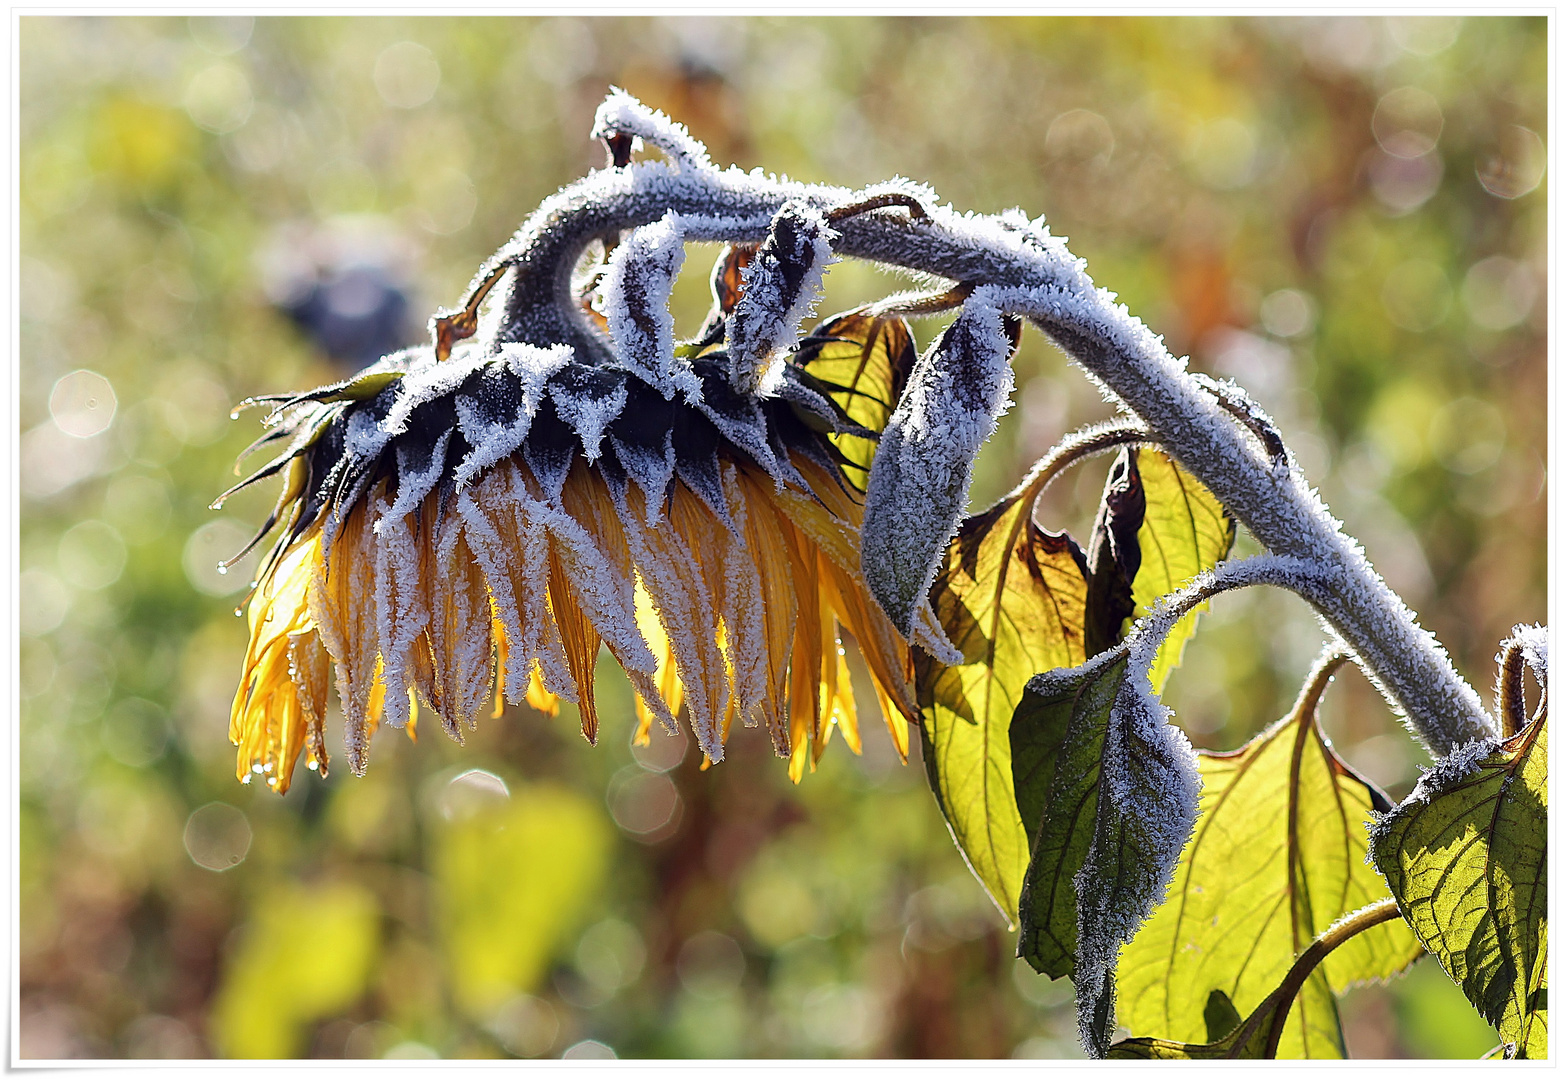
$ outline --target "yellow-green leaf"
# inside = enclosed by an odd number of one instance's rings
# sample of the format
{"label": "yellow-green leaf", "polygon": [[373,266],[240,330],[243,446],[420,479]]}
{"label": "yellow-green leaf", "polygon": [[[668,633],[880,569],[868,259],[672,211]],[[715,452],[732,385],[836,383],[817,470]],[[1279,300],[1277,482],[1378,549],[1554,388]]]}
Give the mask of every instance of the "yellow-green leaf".
{"label": "yellow-green leaf", "polygon": [[380,913],[374,896],[358,885],[345,882],[317,886],[277,885],[259,897],[251,919],[226,965],[213,1007],[212,1031],[219,1053],[232,1058],[291,1058],[304,1052],[308,1025],[347,1010],[364,994],[378,946]]}
{"label": "yellow-green leaf", "polygon": [[[881,433],[894,410],[917,358],[913,338],[905,320],[894,317],[875,317],[852,311],[824,320],[803,340],[793,359],[854,423],[870,431]],[[850,480],[863,492],[876,446],[873,440],[849,434],[837,434],[830,437],[851,471]]]}
{"label": "yellow-green leaf", "polygon": [[[1287,1021],[1295,1022],[1299,1014],[1320,1016],[1333,1009],[1332,994],[1321,965],[1335,950],[1399,917],[1397,906],[1390,897],[1338,920],[1303,949],[1283,975],[1280,982],[1243,1021],[1224,990],[1211,990],[1204,1005],[1204,1042],[1185,1042],[1178,1039],[1143,1036],[1126,1039],[1109,1046],[1107,1058],[1157,1059],[1276,1058],[1284,1047]],[[1339,1032],[1336,1019],[1333,1035]]]}
{"label": "yellow-green leaf", "polygon": [[[1199,573],[1213,567],[1229,553],[1235,537],[1236,524],[1214,496],[1194,478],[1158,449],[1144,447],[1137,451],[1137,470],[1142,482],[1145,505],[1143,523],[1138,532],[1141,561],[1133,585],[1136,618],[1144,616],[1158,599],[1185,586]],[[1154,691],[1160,693],[1171,670],[1179,664],[1185,644],[1194,632],[1204,604],[1191,612],[1175,625],[1158,652],[1149,677]]]}
{"label": "yellow-green leaf", "polygon": [[950,546],[931,594],[935,611],[949,639],[964,655],[965,663],[950,668],[916,652],[916,684],[922,711],[924,754],[930,782],[957,843],[979,880],[1011,923],[1017,915],[1019,890],[1029,858],[1029,843],[1014,795],[1009,729],[1026,682],[1037,672],[1081,664],[1085,594],[1083,554],[1069,537],[1040,529],[1031,518],[1040,485],[1027,483],[992,508],[965,521]]}
{"label": "yellow-green leaf", "polygon": [[501,803],[455,815],[433,834],[431,856],[440,926],[444,932],[453,993],[458,1004],[473,1016],[482,1017],[512,994],[536,990],[561,942],[580,925],[593,898],[602,891],[613,836],[602,807],[567,789],[539,784],[516,789]]}
{"label": "yellow-green leaf", "polygon": [[[1335,665],[1323,665],[1292,713],[1233,753],[1199,752],[1199,768],[1204,780],[1198,823],[1177,867],[1168,898],[1123,951],[1118,976],[1119,1020],[1137,1034],[1188,1043],[1206,1037],[1205,1003],[1220,990],[1239,1012],[1251,1011],[1273,991],[1300,951],[1341,916],[1389,896],[1382,878],[1366,863],[1368,826],[1376,812],[1391,807],[1385,795],[1355,773],[1332,751],[1317,724],[1315,705]],[[1332,994],[1360,981],[1384,978],[1408,966],[1421,952],[1407,926],[1395,919],[1356,935],[1331,954],[1307,983],[1288,1019],[1278,1052],[1281,1057],[1343,1057],[1344,1050]]]}
{"label": "yellow-green leaf", "polygon": [[1378,824],[1373,836],[1373,856],[1422,944],[1433,953],[1484,1018],[1495,1026],[1516,1057],[1545,1058],[1547,1047],[1547,719],[1543,715],[1467,769],[1451,758],[1428,773],[1407,800]]}

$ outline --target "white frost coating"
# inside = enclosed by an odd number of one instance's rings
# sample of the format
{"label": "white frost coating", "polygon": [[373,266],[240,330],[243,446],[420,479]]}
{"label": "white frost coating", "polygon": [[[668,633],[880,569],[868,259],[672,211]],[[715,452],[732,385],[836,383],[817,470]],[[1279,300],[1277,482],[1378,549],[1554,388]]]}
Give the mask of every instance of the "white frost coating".
{"label": "white frost coating", "polygon": [[396,497],[385,516],[377,521],[373,527],[377,536],[381,534],[383,524],[388,518],[397,519],[413,511],[435,487],[443,475],[447,449],[453,432],[449,428],[439,436],[423,469],[416,469],[411,466],[412,455],[405,446],[397,446],[398,483]]}
{"label": "white frost coating", "polygon": [[836,260],[830,243],[837,235],[820,211],[803,202],[788,202],[773,216],[767,237],[742,272],[743,292],[727,322],[731,385],[740,392],[770,395],[783,363],[782,354],[796,345],[801,323],[813,313],[827,268]]}
{"label": "white frost coating", "polygon": [[396,729],[405,726],[409,716],[409,664],[411,648],[428,624],[430,614],[420,581],[421,543],[414,529],[411,515],[392,516],[391,509],[383,504],[379,509],[374,528],[377,538],[375,568],[376,620],[385,691],[382,720]]}
{"label": "white frost coating", "polygon": [[1475,740],[1459,747],[1424,771],[1415,788],[1407,799],[1408,803],[1425,803],[1433,796],[1449,789],[1476,770],[1482,760],[1498,751],[1501,745],[1498,739],[1489,737]]}
{"label": "white frost coating", "polygon": [[626,443],[612,435],[611,441],[617,457],[629,476],[645,493],[645,520],[650,527],[656,526],[663,512],[665,497],[675,470],[675,456],[671,434],[666,432],[661,453],[655,454]]}
{"label": "white frost coating", "polygon": [[685,126],[673,120],[661,111],[652,110],[618,87],[611,87],[607,98],[597,109],[591,136],[602,139],[617,133],[634,136],[665,152],[670,157],[670,166],[679,171],[689,169],[712,170],[713,166],[705,147],[690,135]]}
{"label": "white frost coating", "polygon": [[1510,640],[1521,647],[1524,659],[1530,668],[1539,686],[1545,689],[1548,683],[1549,634],[1547,628],[1538,624],[1518,624],[1513,629]]}
{"label": "white frost coating", "polygon": [[622,367],[661,392],[667,401],[679,390],[690,400],[701,397],[701,382],[688,362],[674,356],[673,319],[668,309],[669,295],[685,260],[684,229],[680,216],[671,210],[658,221],[632,231],[612,254],[602,292],[609,333]]}
{"label": "white frost coating", "polygon": [[1101,669],[1125,652],[1127,665],[1108,720],[1102,756],[1094,837],[1076,879],[1078,950],[1073,977],[1078,994],[1079,1034],[1087,1051],[1102,1057],[1111,1027],[1099,1028],[1095,1014],[1113,992],[1118,954],[1164,897],[1197,818],[1201,781],[1194,749],[1181,729],[1167,722],[1172,713],[1154,694],[1149,676],[1157,651],[1177,621],[1191,609],[1220,591],[1253,584],[1272,584],[1311,594],[1320,591],[1321,569],[1301,560],[1276,556],[1261,556],[1224,564],[1200,576],[1181,591],[1160,601],[1121,645],[1073,669],[1036,678],[1037,690],[1074,681]]}
{"label": "white frost coating", "polygon": [[584,527],[565,512],[536,501],[530,501],[526,509],[530,517],[548,530],[557,557],[574,589],[577,601],[597,632],[607,641],[624,667],[651,675],[657,670],[657,660],[636,626],[633,584],[621,577]]}
{"label": "white frost coating", "polygon": [[492,465],[520,449],[531,427],[531,422],[546,391],[546,382],[550,375],[572,361],[573,351],[562,343],[545,350],[521,343],[508,343],[502,347],[498,360],[521,379],[520,396],[514,422],[507,424],[498,424],[482,417],[474,402],[466,396],[459,396],[454,403],[460,430],[473,449],[459,464],[452,477],[460,489]]}
{"label": "white frost coating", "polygon": [[368,460],[381,452],[391,439],[391,435],[382,428],[372,413],[367,410],[357,410],[349,414],[345,431],[345,454],[361,460]]}
{"label": "white frost coating", "polygon": [[590,391],[586,393],[574,393],[558,383],[550,383],[549,392],[560,418],[576,432],[583,446],[586,460],[591,463],[599,458],[601,442],[607,425],[619,416],[627,401],[627,392],[624,385],[618,385],[608,395],[597,397]]}
{"label": "white frost coating", "polygon": [[956,319],[918,362],[884,432],[871,466],[862,531],[861,568],[870,589],[905,638],[911,637],[916,613],[933,583],[949,541],[956,531],[966,506],[974,457],[1007,407],[1014,383],[1009,361],[1011,345],[998,309],[972,297]]}
{"label": "white frost coating", "polygon": [[406,431],[410,416],[415,408],[437,398],[451,393],[468,377],[486,366],[492,359],[481,346],[472,341],[458,344],[446,362],[436,362],[433,351],[422,350],[411,363],[407,373],[396,385],[398,391],[392,407],[380,425],[386,434],[396,436]]}

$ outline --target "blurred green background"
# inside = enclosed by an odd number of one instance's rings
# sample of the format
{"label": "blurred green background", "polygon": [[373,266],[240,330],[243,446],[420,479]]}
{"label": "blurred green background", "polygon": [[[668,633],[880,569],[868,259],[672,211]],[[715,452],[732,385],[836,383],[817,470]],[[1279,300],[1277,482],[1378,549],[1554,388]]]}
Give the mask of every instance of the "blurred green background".
{"label": "blurred green background", "polygon": [[[213,571],[267,513],[271,490],[208,511],[259,416],[227,414],[246,395],[309,387],[422,332],[429,311],[458,301],[474,269],[543,197],[604,160],[585,133],[609,83],[684,121],[719,161],[853,186],[899,173],[929,182],[958,208],[1041,212],[1106,285],[1199,369],[1239,379],[1272,413],[1329,505],[1483,693],[1510,625],[1545,618],[1546,19],[321,19],[29,18],[21,19],[20,1053],[25,1057],[1077,1056],[1068,988],[1030,975],[951,843],[918,766],[901,767],[880,732],[857,759],[838,745],[797,789],[758,732],[738,732],[726,762],[706,773],[677,739],[632,753],[630,692],[613,664],[601,668],[602,745],[586,747],[569,704],[553,721],[518,707],[456,747],[432,727],[417,745],[383,730],[367,776],[299,774],[286,798],[236,783],[225,727],[245,631],[233,614],[254,561],[225,577]],[[1218,598],[1168,696],[1198,744],[1233,748],[1285,710],[1322,639],[1313,618],[1290,596],[1257,589]],[[1344,1015],[1352,1052],[1370,1056],[1478,1056],[1496,1040],[1429,960],[1390,987],[1358,990]],[[978,469],[975,502],[996,497],[1069,428],[1109,413],[1091,386],[1033,331],[1018,359],[1017,403]],[[1399,796],[1425,760],[1358,674],[1329,692],[1323,717],[1342,754]],[[1048,492],[1041,523],[1085,535],[1105,472],[1100,464]],[[831,275],[824,315],[890,289],[890,278],[849,266]],[[678,327],[696,329],[712,249],[693,252],[676,299]]]}

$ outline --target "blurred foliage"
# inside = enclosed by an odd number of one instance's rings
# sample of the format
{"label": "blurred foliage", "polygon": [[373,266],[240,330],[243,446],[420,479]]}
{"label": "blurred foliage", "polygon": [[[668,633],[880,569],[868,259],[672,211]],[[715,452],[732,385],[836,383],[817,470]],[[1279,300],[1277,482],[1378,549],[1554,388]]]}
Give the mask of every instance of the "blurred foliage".
{"label": "blurred foliage", "polygon": [[[225,719],[245,642],[231,613],[255,562],[214,573],[267,513],[269,492],[246,492],[217,515],[205,509],[258,424],[224,417],[245,395],[324,384],[384,340],[417,340],[424,314],[458,299],[473,270],[543,197],[603,161],[585,132],[611,82],[686,122],[718,159],[846,185],[913,175],[962,208],[1041,211],[1108,286],[1198,369],[1239,379],[1273,414],[1327,502],[1479,686],[1509,626],[1545,617],[1546,23],[1544,18],[1134,19],[443,19],[29,18],[20,20],[20,1031],[25,1058],[297,1053],[326,1057],[659,1056],[1076,1056],[1067,988],[1030,973],[953,847],[922,777],[873,737],[860,758],[836,750],[796,789],[758,736],[707,773],[671,738],[632,753],[632,698],[617,671],[601,679],[602,745],[582,746],[570,706],[555,720],[516,708],[457,745],[379,737],[368,776],[302,777],[285,798],[234,783]],[[1265,589],[1218,597],[1167,689],[1178,718],[1201,745],[1234,748],[1286,710],[1322,636],[1299,602]],[[1109,413],[1097,391],[1032,332],[1018,357],[1018,403],[978,466],[975,504],[1000,496],[1066,429]],[[1440,1015],[1469,1007],[1425,960],[1410,979],[1362,991],[1344,1015],[1352,1054],[1477,1054]],[[1323,723],[1351,764],[1401,795],[1422,759],[1373,691],[1351,674],[1328,693]],[[1105,473],[1089,466],[1048,491],[1040,522],[1085,534]],[[579,882],[505,890],[553,845],[582,855]],[[873,268],[838,268],[821,311],[837,311],[891,287]],[[706,258],[694,254],[676,295],[679,325],[694,330],[706,305]],[[493,952],[477,985],[461,957],[489,915]],[[513,813],[519,835],[485,849],[482,832]],[[472,796],[471,818],[442,814]]]}

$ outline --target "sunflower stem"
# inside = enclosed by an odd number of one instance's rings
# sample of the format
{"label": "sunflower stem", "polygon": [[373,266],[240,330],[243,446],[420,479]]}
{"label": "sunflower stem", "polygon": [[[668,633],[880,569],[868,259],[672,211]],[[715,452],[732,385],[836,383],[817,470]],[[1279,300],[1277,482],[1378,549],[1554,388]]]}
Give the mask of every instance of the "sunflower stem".
{"label": "sunflower stem", "polygon": [[1457,672],[1446,652],[1367,561],[1358,542],[1343,532],[1260,411],[1253,407],[1238,421],[1238,401],[1222,400],[1109,292],[1098,288],[1061,238],[1016,210],[1000,215],[961,214],[938,204],[928,187],[900,179],[857,191],[714,167],[685,130],[617,91],[601,108],[595,134],[633,133],[663,150],[668,160],[631,162],[595,171],[547,199],[476,276],[474,288],[506,269],[503,315],[491,343],[570,344],[582,363],[610,355],[606,338],[589,320],[572,291],[572,272],[582,251],[595,239],[676,214],[688,241],[762,242],[776,213],[789,201],[803,202],[826,215],[846,206],[921,205],[923,217],[860,213],[836,220],[833,252],[976,288],[973,296],[1003,313],[1030,319],[1098,384],[1144,422],[1161,446],[1206,486],[1270,553],[1307,561],[1323,571],[1312,601],[1413,732],[1437,756],[1497,730],[1480,696]]}

